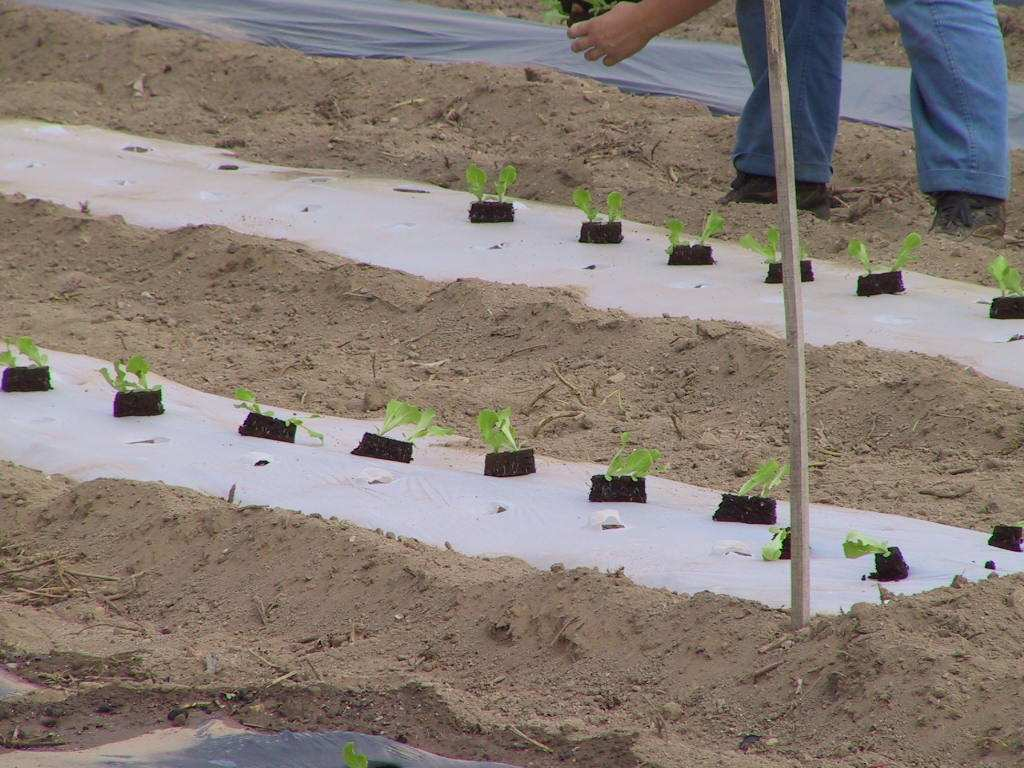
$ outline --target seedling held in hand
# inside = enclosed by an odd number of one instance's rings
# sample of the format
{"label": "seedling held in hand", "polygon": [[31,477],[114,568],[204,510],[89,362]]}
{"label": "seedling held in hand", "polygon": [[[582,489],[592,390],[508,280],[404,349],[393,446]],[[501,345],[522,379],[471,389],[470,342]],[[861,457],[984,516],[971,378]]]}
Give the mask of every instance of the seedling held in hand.
{"label": "seedling held in hand", "polygon": [[48,363],[48,357],[35,344],[30,337],[8,338],[4,339],[8,348],[0,356],[0,367],[18,367],[17,362],[18,353],[30,361],[32,367],[46,367]]}
{"label": "seedling held in hand", "polygon": [[756,496],[767,498],[774,489],[778,487],[789,474],[790,468],[788,464],[783,465],[773,458],[759,467],[755,473],[738,491],[738,496],[750,496],[752,491],[756,491]]}
{"label": "seedling held in hand", "polygon": [[1024,296],[1024,289],[1020,272],[1010,265],[1005,256],[999,254],[989,266],[989,270],[999,286],[1003,297],[1012,296]]}
{"label": "seedling held in hand", "polygon": [[478,416],[477,422],[484,443],[490,448],[492,453],[515,451],[520,450],[516,431],[511,423],[511,408],[506,408],[499,411],[488,409],[482,410]]}
{"label": "seedling held in hand", "polygon": [[[109,385],[117,391],[123,393],[145,391],[156,391],[161,389],[160,385],[150,386],[147,377],[152,368],[142,355],[134,355],[126,361],[118,360],[113,363],[114,373],[113,377],[107,368],[101,368],[100,372]],[[134,382],[128,378],[129,374],[135,378]]]}
{"label": "seedling held in hand", "polygon": [[[488,178],[486,172],[476,165],[471,163],[468,167],[466,173],[466,180],[470,191],[482,202],[488,197],[486,190]],[[517,168],[511,165],[505,165],[500,172],[498,179],[494,185],[494,192],[491,196],[499,202],[504,202],[508,189],[518,180]]]}
{"label": "seedling held in hand", "polygon": [[877,554],[887,557],[890,555],[890,548],[884,541],[872,538],[855,531],[850,531],[843,544],[844,557],[854,559],[870,554]]}
{"label": "seedling held in hand", "polygon": [[[261,407],[252,391],[244,388],[237,388],[234,393],[234,398],[240,401],[234,407],[247,410],[252,413],[269,418],[276,418],[274,412]],[[324,435],[308,427],[304,422],[310,419],[321,418],[315,414],[304,419],[295,416],[281,420],[289,427],[294,426],[302,429],[312,438],[324,443]]]}
{"label": "seedling held in hand", "polygon": [[630,433],[622,432],[620,439],[620,448],[612,459],[604,476],[606,480],[610,481],[614,478],[629,477],[635,481],[645,477],[655,470],[655,465],[662,455],[658,450],[639,448],[626,455],[626,450],[630,440]]}
{"label": "seedling held in hand", "polygon": [[447,436],[453,434],[453,428],[435,426],[433,422],[437,412],[431,409],[423,410],[403,401],[393,400],[387,404],[384,422],[378,431],[378,435],[383,436],[402,426],[413,426],[414,430],[405,437],[405,442],[414,443],[423,437]]}
{"label": "seedling held in hand", "polygon": [[740,245],[763,256],[764,263],[771,265],[781,261],[781,256],[779,252],[780,233],[778,228],[772,227],[767,230],[765,237],[766,242],[762,244],[757,238],[750,234],[744,235],[739,242]]}

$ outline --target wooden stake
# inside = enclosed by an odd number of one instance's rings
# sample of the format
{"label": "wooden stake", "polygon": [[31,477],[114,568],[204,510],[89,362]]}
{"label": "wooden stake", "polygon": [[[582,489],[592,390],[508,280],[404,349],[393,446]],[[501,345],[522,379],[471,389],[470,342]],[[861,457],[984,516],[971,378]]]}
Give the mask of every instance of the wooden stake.
{"label": "wooden stake", "polygon": [[809,547],[807,415],[806,380],[799,236],[795,192],[795,175],[788,77],[779,0],[764,0],[776,180],[779,210],[788,361],[787,384],[790,415],[791,515],[791,616],[793,629],[806,626],[810,615]]}

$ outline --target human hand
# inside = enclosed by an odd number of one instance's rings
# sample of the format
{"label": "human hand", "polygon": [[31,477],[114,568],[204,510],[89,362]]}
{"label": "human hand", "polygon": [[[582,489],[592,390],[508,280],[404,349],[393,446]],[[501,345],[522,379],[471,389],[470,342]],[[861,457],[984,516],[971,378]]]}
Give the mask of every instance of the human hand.
{"label": "human hand", "polygon": [[573,39],[572,52],[583,53],[588,61],[602,60],[606,66],[612,66],[641,51],[659,30],[652,29],[646,10],[641,3],[621,2],[605,13],[592,19],[574,24],[568,29],[568,36]]}

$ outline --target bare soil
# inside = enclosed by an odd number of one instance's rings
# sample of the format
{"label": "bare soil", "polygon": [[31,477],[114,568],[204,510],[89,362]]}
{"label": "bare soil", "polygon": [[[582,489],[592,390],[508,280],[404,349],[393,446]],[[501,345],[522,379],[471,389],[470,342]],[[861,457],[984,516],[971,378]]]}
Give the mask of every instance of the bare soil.
{"label": "bare soil", "polygon": [[[786,630],[786,615],[745,601],[705,593],[689,596],[638,587],[623,576],[586,569],[539,572],[514,559],[477,559],[333,522],[273,509],[242,507],[165,485],[106,480],[77,484],[5,464],[0,517],[5,537],[0,554],[0,574],[0,631],[5,642],[4,659],[19,674],[55,690],[0,704],[0,738],[18,728],[22,739],[52,734],[69,748],[96,744],[167,726],[170,709],[191,705],[189,725],[220,716],[265,729],[352,729],[384,734],[437,752],[530,765],[793,766],[1012,766],[1024,756],[1018,711],[1020,647],[1024,640],[1024,578],[997,578],[879,605],[857,604],[848,615],[821,619],[795,635]],[[745,754],[737,748],[749,733],[760,737]],[[525,741],[520,733],[549,748],[550,754]]]}
{"label": "bare soil", "polygon": [[[569,205],[573,188],[588,185],[599,197],[616,188],[624,193],[627,217],[659,225],[672,215],[696,230],[734,176],[729,157],[736,120],[712,117],[705,108],[682,100],[625,95],[613,88],[552,72],[465,65],[432,65],[411,61],[362,61],[310,58],[290,51],[210,39],[188,32],[99,25],[67,13],[28,9],[0,0],[1,116],[33,117],[69,123],[82,123],[233,149],[246,159],[307,167],[343,168],[359,174],[409,178],[462,189],[464,170],[470,159],[490,169],[511,161],[521,170],[517,196]],[[916,191],[912,136],[908,133],[844,123],[836,156],[836,185],[848,207],[837,209],[831,224],[804,215],[801,236],[815,259],[845,259],[847,241],[861,237],[883,258],[912,228],[926,233],[931,221],[931,204]],[[917,269],[942,276],[990,284],[986,266],[999,251],[1021,265],[1023,165],[1017,162],[1007,241],[987,244],[928,235]],[[726,237],[735,240],[747,232],[761,232],[776,222],[775,206],[726,206]],[[144,96],[136,96],[132,85],[142,75]]]}
{"label": "bare soil", "polygon": [[[848,23],[845,58],[855,61],[880,65],[906,67],[908,63],[901,41],[897,23],[887,11],[883,0],[848,0]],[[718,2],[715,6],[664,34],[668,36],[738,45],[739,37],[735,17],[734,2]],[[418,0],[432,5],[536,21],[543,21],[545,7],[541,0]],[[998,7],[997,11],[1004,36],[1010,78],[1015,81],[1024,81],[1024,8]]]}

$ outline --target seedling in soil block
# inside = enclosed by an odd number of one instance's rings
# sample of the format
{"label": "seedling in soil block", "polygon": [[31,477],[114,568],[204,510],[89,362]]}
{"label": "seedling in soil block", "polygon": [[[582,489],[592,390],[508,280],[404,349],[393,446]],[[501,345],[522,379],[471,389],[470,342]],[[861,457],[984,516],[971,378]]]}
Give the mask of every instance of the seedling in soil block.
{"label": "seedling in soil block", "polygon": [[914,252],[922,245],[922,238],[918,233],[912,232],[905,238],[898,254],[889,267],[888,271],[876,273],[865,243],[860,240],[852,240],[848,246],[848,253],[860,262],[866,273],[858,278],[857,296],[873,296],[883,294],[898,294],[905,290],[902,277],[902,271],[914,258]]}
{"label": "seedling in soil block", "polygon": [[682,237],[684,230],[684,225],[677,219],[669,219],[666,223],[670,243],[666,251],[669,257],[668,265],[714,265],[715,261],[712,255],[712,248],[706,244],[708,240],[721,232],[724,228],[724,219],[718,214],[712,211],[705,220],[704,227],[696,243],[682,244]]}
{"label": "seedling in soil block", "polygon": [[570,25],[593,18],[606,12],[622,1],[630,1],[634,2],[638,0],[543,0],[542,5],[547,9],[543,17],[545,22],[557,24],[566,23]]}
{"label": "seedling in soil block", "polygon": [[[405,463],[412,462],[413,445],[418,440],[425,437],[452,435],[454,428],[440,427],[433,424],[437,412],[431,409],[423,410],[403,401],[393,400],[387,403],[384,422],[376,434],[365,432],[359,444],[351,453],[355,455]],[[414,426],[413,431],[407,435],[404,441],[385,437],[386,434],[402,426]]]}
{"label": "seedling in soil block", "polygon": [[606,221],[601,221],[602,214],[593,202],[591,194],[587,189],[580,187],[573,191],[573,202],[587,217],[588,221],[582,224],[579,242],[597,244],[617,244],[623,241],[621,220],[623,207],[623,198],[620,192],[612,192],[607,197],[607,208]]}
{"label": "seedling in soil block", "polygon": [[897,581],[905,579],[909,576],[909,569],[898,547],[889,547],[885,542],[868,537],[855,531],[851,531],[844,542],[843,549],[845,557],[853,559],[869,554],[874,554],[875,562],[875,572],[867,577],[879,581]]}
{"label": "seedling in soil block", "polygon": [[470,223],[491,223],[512,222],[514,218],[514,208],[512,203],[505,200],[505,196],[508,190],[516,181],[518,177],[516,167],[507,164],[500,172],[498,180],[494,183],[494,193],[489,200],[486,192],[487,174],[472,162],[466,170],[466,180],[470,191],[477,197],[477,201],[471,204],[469,212]]}
{"label": "seedling in soil block", "polygon": [[511,422],[511,409],[506,408],[499,411],[488,409],[481,411],[477,420],[482,439],[492,451],[486,455],[484,474],[493,477],[513,477],[536,473],[534,453],[533,449],[521,449],[517,439],[517,433]]}
{"label": "seedling in soil block", "polygon": [[[275,417],[274,412],[265,409],[258,403],[254,394],[249,389],[239,388],[234,391],[234,397],[240,401],[235,407],[249,411],[245,420],[238,430],[239,435],[295,443],[297,428],[301,428],[311,437],[324,443],[324,435],[306,426],[305,419],[294,416],[286,420]],[[307,419],[320,418],[314,415]]]}
{"label": "seedling in soil block", "polygon": [[771,542],[763,547],[762,552],[762,558],[767,561],[783,560],[787,560],[791,559],[791,527],[779,527],[771,526],[768,531],[773,535]]}
{"label": "seedling in soil block", "polygon": [[[21,392],[48,391],[52,388],[48,358],[29,337],[21,337],[16,339],[10,338],[5,339],[6,349],[0,356],[0,367],[4,368],[0,389],[5,392]],[[27,359],[30,364],[19,366],[17,358],[19,354]]]}
{"label": "seedling in soil block", "polygon": [[[779,250],[780,234],[777,228],[771,227],[766,232],[764,245],[750,233],[745,235],[739,240],[740,245],[761,255],[768,268],[765,283],[770,284],[783,284],[781,254]],[[801,282],[810,282],[814,281],[813,267],[810,259],[806,258],[806,250],[801,248],[801,259],[800,264]]]}
{"label": "seedling in soil block", "polygon": [[1001,296],[992,300],[990,307],[990,319],[1024,319],[1024,291],[1020,272],[1011,266],[1005,256],[1000,255],[990,264],[989,269],[1001,290]]}
{"label": "seedling in soil block", "polygon": [[780,485],[790,472],[789,464],[782,465],[774,459],[761,465],[755,473],[739,490],[737,494],[724,493],[719,506],[713,516],[714,521],[753,524],[776,525],[776,501],[768,495]]}
{"label": "seedling in soil block", "polygon": [[622,432],[620,439],[620,448],[612,459],[604,475],[592,475],[589,501],[594,502],[626,502],[647,503],[645,477],[655,470],[655,465],[661,457],[660,452],[652,449],[638,448],[627,454],[626,452],[630,439],[630,433]]}
{"label": "seedling in soil block", "polygon": [[101,368],[100,372],[109,385],[116,390],[112,413],[115,417],[160,415],[164,413],[162,401],[162,390],[160,385],[149,385],[148,374],[151,370],[149,363],[140,355],[134,355],[126,361],[118,360],[113,363],[114,372],[113,377],[107,368]]}
{"label": "seedling in soil block", "polygon": [[1024,535],[1024,520],[1011,525],[995,525],[991,536],[988,541],[989,546],[1019,552],[1024,551],[1022,547],[1022,535]]}
{"label": "seedling in soil block", "polygon": [[344,747],[343,754],[346,768],[368,768],[369,762],[367,756],[359,752],[355,742],[347,742]]}

